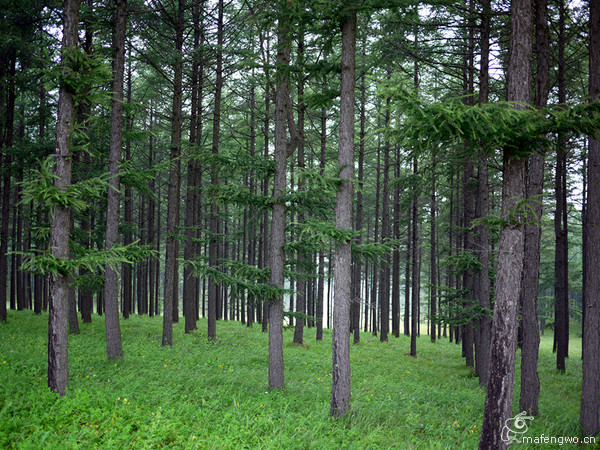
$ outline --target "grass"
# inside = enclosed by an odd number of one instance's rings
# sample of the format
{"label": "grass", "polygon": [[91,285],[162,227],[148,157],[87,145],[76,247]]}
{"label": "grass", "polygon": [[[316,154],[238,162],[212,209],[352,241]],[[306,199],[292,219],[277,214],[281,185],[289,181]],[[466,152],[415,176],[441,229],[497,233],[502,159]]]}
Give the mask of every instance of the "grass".
{"label": "grass", "polygon": [[[432,345],[425,335],[418,340],[418,358],[407,357],[409,339],[403,336],[382,344],[370,334],[362,334],[360,344],[351,348],[352,376],[352,411],[340,420],[329,418],[331,378],[331,331],[325,330],[323,343],[314,341],[315,329],[306,329],[306,347],[292,345],[292,330],[284,331],[286,390],[267,390],[267,338],[258,325],[251,329],[235,322],[219,322],[216,343],[205,338],[206,321],[200,320],[199,331],[184,335],[182,322],[175,324],[173,348],[160,346],[162,318],[134,317],[121,322],[125,358],[117,362],[107,362],[102,318],[95,316],[93,324],[81,324],[81,334],[69,338],[70,389],[62,399],[46,387],[47,315],[35,316],[31,311],[10,312],[8,324],[0,324],[0,448],[275,448],[310,448],[327,449],[350,448],[477,448],[485,393],[472,371],[464,366],[459,347],[444,340]],[[578,436],[581,383],[580,343],[573,338],[565,375],[555,370],[551,335],[543,336],[540,359],[540,414],[529,425],[527,436]],[[515,391],[515,409],[518,405],[518,381]]]}

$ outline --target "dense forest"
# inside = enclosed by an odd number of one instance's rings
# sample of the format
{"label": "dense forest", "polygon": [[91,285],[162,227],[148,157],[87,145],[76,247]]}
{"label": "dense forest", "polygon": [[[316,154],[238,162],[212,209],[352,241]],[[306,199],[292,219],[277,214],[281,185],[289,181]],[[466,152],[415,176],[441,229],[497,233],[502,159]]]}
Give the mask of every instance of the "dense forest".
{"label": "dense forest", "polygon": [[540,334],[553,333],[556,370],[565,373],[570,341],[580,340],[583,352],[580,421],[584,437],[599,432],[600,368],[599,253],[600,163],[598,90],[600,86],[600,1],[570,2],[563,0],[482,0],[413,2],[406,0],[295,1],[213,0],[0,0],[0,322],[11,322],[11,309],[48,314],[48,387],[64,396],[69,384],[68,337],[80,333],[80,322],[104,321],[108,361],[135,357],[123,351],[121,325],[132,315],[162,316],[162,346],[178,346],[173,324],[183,320],[185,333],[197,333],[201,317],[207,338],[218,342],[224,321],[237,321],[268,333],[268,388],[284,389],[284,328],[292,327],[295,345],[322,340],[324,329],[332,329],[330,416],[341,417],[350,411],[350,353],[366,331],[383,342],[409,336],[408,355],[419,356],[418,342],[446,339],[460,346],[465,365],[472,368],[486,394],[479,448],[505,448],[509,443],[501,429],[513,415],[514,366],[520,365],[519,410],[538,415]]}

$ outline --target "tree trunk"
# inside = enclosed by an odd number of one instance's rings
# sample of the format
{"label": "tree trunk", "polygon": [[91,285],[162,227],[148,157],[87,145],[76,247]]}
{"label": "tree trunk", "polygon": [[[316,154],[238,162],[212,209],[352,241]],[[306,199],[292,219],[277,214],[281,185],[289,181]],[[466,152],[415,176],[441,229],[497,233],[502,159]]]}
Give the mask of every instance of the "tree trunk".
{"label": "tree trunk", "polygon": [[[390,306],[390,274],[389,253],[387,253],[380,259],[379,305],[380,303],[380,342],[388,342]],[[390,239],[390,224],[389,219],[390,215],[389,206],[389,184],[390,156],[391,148],[389,139],[386,139],[384,146],[384,157],[383,178],[382,199],[381,222],[381,243],[384,244]],[[385,123],[384,126],[386,130],[389,126],[390,118],[389,106],[391,101],[389,97],[386,101]],[[388,78],[391,76],[388,71]]]}
{"label": "tree trunk", "polygon": [[[2,190],[2,221],[0,225],[0,322],[6,322],[7,318],[6,303],[8,280],[8,260],[7,258],[9,235],[11,176],[10,166],[12,157],[8,151],[5,155],[0,155],[3,165],[6,169],[2,178],[3,183]],[[16,50],[12,49],[7,56],[0,69],[4,72],[4,62],[9,68],[7,76],[9,77],[6,109],[4,114],[5,120],[2,125],[5,127],[3,143],[0,136],[0,149],[3,147],[7,148],[13,145],[15,98]]]}
{"label": "tree trunk", "polygon": [[[218,6],[217,53],[215,90],[213,116],[212,146],[211,150],[214,155],[218,155],[219,149],[220,122],[221,110],[221,100],[223,80],[222,75],[223,16],[223,0],[220,0]],[[215,197],[211,198],[210,217],[209,265],[212,270],[217,270],[218,244],[218,233],[219,229],[218,212],[218,206]],[[213,277],[209,277],[208,288],[208,335],[209,339],[216,339],[216,322],[218,314],[218,287],[216,281]],[[211,186],[216,187],[218,184],[218,168],[214,163],[211,168]]]}
{"label": "tree trunk", "polygon": [[[68,274],[52,274],[50,278],[50,294],[48,340],[48,385],[52,391],[64,395],[69,382],[68,359],[68,336],[67,323],[68,293]],[[69,137],[73,130],[74,116],[74,99],[73,93],[64,83],[60,85],[56,132],[55,166],[54,170],[55,178],[54,183],[58,190],[65,190],[71,183],[71,171],[72,167],[71,150],[69,146]],[[69,258],[69,250],[70,208],[62,206],[54,206],[50,226],[50,247],[52,256],[64,261]],[[66,0],[64,5],[62,51],[61,65],[63,75],[67,75],[72,70],[68,64],[69,53],[74,51],[77,44],[80,0]]]}
{"label": "tree trunk", "polygon": [[[305,116],[304,93],[304,75],[303,71],[304,61],[304,29],[301,27],[298,34],[298,60],[296,64],[300,69],[298,85],[298,105],[297,109],[298,125],[298,145],[297,166],[301,173],[305,169],[304,116]],[[300,249],[298,255],[298,275],[297,282],[296,311],[302,314],[306,314],[307,280],[304,274],[305,256],[304,251]],[[302,316],[296,319],[293,342],[299,344],[303,344],[303,335],[305,320]],[[304,191],[305,188],[302,173],[298,174],[298,192]],[[304,221],[304,212],[299,209],[298,216],[298,223],[302,224]]]}
{"label": "tree trunk", "polygon": [[[116,0],[115,30],[113,40],[113,68],[111,124],[109,164],[109,182],[106,220],[106,236],[105,247],[108,252],[118,243],[119,205],[120,200],[119,175],[122,139],[123,111],[123,85],[125,61],[125,44],[127,13],[127,0]],[[106,342],[108,359],[112,360],[123,357],[119,319],[119,287],[117,269],[108,263],[105,270],[105,314]]]}
{"label": "tree trunk", "polygon": [[[526,411],[531,415],[537,415],[540,382],[537,370],[540,338],[539,333],[538,308],[539,273],[540,257],[543,183],[544,179],[544,166],[545,162],[543,152],[537,152],[529,158],[526,193],[528,199],[532,200],[532,212],[525,227],[524,262],[521,296],[523,332],[521,355],[521,387],[519,405],[520,411]],[[537,67],[534,104],[535,108],[544,108],[547,103],[550,85],[548,19],[547,0],[535,0],[534,4],[535,8],[536,34],[535,52],[537,57]]]}
{"label": "tree trunk", "polygon": [[410,356],[417,357],[417,350],[416,339],[419,333],[419,295],[420,291],[418,271],[418,190],[416,184],[416,176],[418,173],[418,163],[415,155],[413,158],[413,176],[414,176],[412,188],[413,192],[412,205],[412,240],[411,244],[412,268],[412,282],[411,313]]}
{"label": "tree trunk", "polygon": [[[202,53],[203,37],[201,17],[203,13],[204,1],[195,1],[193,13],[194,37],[194,58],[192,68],[192,89],[190,135],[190,143],[199,147],[202,142],[202,102],[203,86]],[[190,154],[188,164],[188,183],[186,197],[186,215],[185,219],[186,241],[184,252],[185,261],[191,261],[197,256],[197,244],[193,241],[198,235],[197,229],[200,215],[198,210],[200,194],[201,168],[195,154]],[[183,295],[185,326],[185,332],[188,333],[193,330],[197,329],[196,319],[197,315],[198,277],[194,275],[191,267],[187,265],[184,269],[183,282]]]}
{"label": "tree trunk", "polygon": [[[600,378],[600,279],[596,273],[600,263],[600,141],[593,136],[589,140],[589,150],[587,170],[587,186],[586,225],[584,231],[586,239],[586,262],[585,305],[583,347],[582,390],[580,416],[580,420],[585,436],[595,436],[600,428],[599,420]],[[590,0],[590,14],[589,25],[590,31],[589,82],[590,100],[597,100],[600,94],[600,0]]]}
{"label": "tree trunk", "polygon": [[[502,441],[502,427],[512,415],[513,383],[515,366],[519,295],[523,265],[523,218],[515,211],[525,194],[525,173],[526,159],[522,158],[517,150],[508,147],[504,149],[503,168],[502,217],[506,222],[501,231],[498,249],[498,263],[496,283],[496,295],[492,331],[490,371],[486,394],[480,448],[503,449],[508,447],[508,442]],[[531,59],[532,53],[532,9],[531,0],[511,0],[511,27],[510,57],[507,75],[508,85],[507,100],[515,102],[515,108],[523,108],[530,100]]]}
{"label": "tree trunk", "polygon": [[[480,268],[474,275],[474,300],[485,311],[477,324],[476,369],[481,386],[486,386],[489,373],[490,345],[491,337],[491,321],[487,311],[491,309],[489,286],[489,238],[490,234],[489,227],[485,224],[475,226],[475,245],[478,250],[477,254]],[[484,0],[481,27],[481,52],[479,106],[487,103],[489,95],[489,68],[491,4],[490,0]],[[478,156],[477,183],[475,218],[480,219],[487,217],[489,212],[488,161],[484,150],[480,149]]]}
{"label": "tree trunk", "polygon": [[[355,55],[357,20],[355,9],[347,10],[341,24],[342,33],[341,80],[338,166],[339,176],[343,181],[338,186],[336,205],[336,228],[344,233],[352,230],[352,213],[353,189],[352,182],[354,162],[354,112],[355,90]],[[350,409],[350,384],[351,378],[349,344],[350,308],[352,291],[351,284],[351,274],[352,260],[351,247],[352,243],[350,237],[338,241],[335,259],[334,302],[332,347],[332,380],[330,412],[333,417],[341,417]]]}
{"label": "tree trunk", "polygon": [[[361,77],[360,122],[359,147],[358,164],[358,184],[356,204],[355,230],[360,233],[363,227],[363,197],[365,141],[366,111],[366,75],[364,70]],[[353,343],[357,345],[360,341],[360,315],[361,295],[361,265],[359,260],[355,259],[353,263],[353,292],[352,296],[353,322],[352,326],[353,332]],[[362,39],[362,63],[364,68],[366,60],[367,33],[365,32]],[[362,234],[359,234],[356,241],[359,246],[362,241]],[[367,320],[365,320],[365,325],[367,324]]]}
{"label": "tree trunk", "polygon": [[183,43],[185,0],[178,0],[177,20],[175,25],[176,39],[175,45],[176,57],[174,65],[173,97],[171,122],[170,167],[167,206],[167,229],[165,259],[163,329],[162,346],[171,346],[173,337],[173,313],[177,286],[176,282],[177,274],[177,251],[178,247],[176,238],[177,228],[179,222],[181,165],[180,161],[181,151],[182,117],[182,99]]}
{"label": "tree trunk", "polygon": [[[275,146],[274,153],[275,163],[272,220],[270,247],[270,283],[279,288],[284,288],[284,269],[285,255],[283,247],[285,240],[285,204],[281,199],[286,193],[286,174],[287,140],[286,124],[288,116],[289,80],[289,71],[291,39],[290,12],[292,2],[288,0],[282,5],[278,22],[277,77],[277,86],[275,102]],[[285,384],[284,377],[283,342],[283,298],[281,294],[276,294],[270,299],[268,315],[269,347],[269,359],[268,384],[270,389],[276,388],[283,389]]]}
{"label": "tree trunk", "polygon": [[[555,239],[555,333],[557,360],[557,370],[565,372],[565,359],[568,355],[569,318],[568,289],[568,239],[567,216],[567,167],[566,140],[563,133],[557,133],[557,152],[555,176],[555,186],[556,204],[554,221]],[[564,105],[566,101],[565,82],[565,40],[564,36],[565,24],[565,8],[564,1],[560,0],[559,6],[558,67],[558,100],[560,105]]]}
{"label": "tree trunk", "polygon": [[436,211],[437,207],[436,198],[436,157],[434,154],[432,164],[431,200],[430,213],[430,225],[431,229],[430,234],[430,281],[431,287],[430,306],[431,328],[431,334],[430,336],[431,342],[436,342],[436,330],[437,308],[437,296],[436,285],[437,271],[436,226]]}

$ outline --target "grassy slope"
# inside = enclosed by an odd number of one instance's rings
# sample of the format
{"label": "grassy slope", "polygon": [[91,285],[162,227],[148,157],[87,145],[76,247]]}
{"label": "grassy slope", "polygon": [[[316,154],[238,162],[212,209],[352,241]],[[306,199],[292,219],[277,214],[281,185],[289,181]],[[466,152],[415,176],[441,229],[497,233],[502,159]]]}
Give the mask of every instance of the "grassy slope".
{"label": "grassy slope", "polygon": [[[0,448],[144,448],[164,446],[191,448],[477,448],[485,392],[461,358],[459,347],[444,340],[432,345],[424,335],[418,342],[418,359],[408,358],[409,340],[403,336],[383,344],[370,334],[363,334],[361,345],[351,347],[352,371],[352,412],[340,420],[329,419],[331,333],[326,330],[324,342],[314,341],[314,329],[306,329],[307,349],[288,344],[285,348],[286,391],[267,391],[267,337],[257,325],[252,330],[233,322],[218,322],[218,343],[207,342],[205,334],[206,321],[200,320],[198,332],[184,336],[182,323],[175,324],[173,349],[160,347],[162,318],[132,317],[122,323],[125,359],[114,364],[106,361],[102,318],[95,316],[93,325],[82,325],[82,335],[70,336],[70,392],[61,399],[46,388],[46,355],[47,315],[36,317],[31,311],[9,312],[9,323],[0,325]],[[527,436],[577,436],[581,380],[580,341],[572,340],[566,375],[555,372],[551,335],[543,338],[540,359],[541,382],[540,415],[531,422]],[[291,329],[283,336],[287,344],[293,340]],[[518,413],[518,388],[517,383],[514,413]]]}

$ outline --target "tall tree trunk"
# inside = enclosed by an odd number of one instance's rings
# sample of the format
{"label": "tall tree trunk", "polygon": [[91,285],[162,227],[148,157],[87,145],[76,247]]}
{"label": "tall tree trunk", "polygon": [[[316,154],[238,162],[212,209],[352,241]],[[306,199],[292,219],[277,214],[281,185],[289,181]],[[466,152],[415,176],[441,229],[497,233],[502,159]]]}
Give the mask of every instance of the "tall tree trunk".
{"label": "tall tree trunk", "polygon": [[[585,268],[586,272],[585,293],[585,305],[583,347],[582,392],[581,399],[580,420],[585,436],[595,436],[600,429],[599,418],[600,396],[600,279],[596,272],[600,264],[600,142],[596,136],[591,136],[589,142],[589,149],[587,171],[587,183],[588,187],[587,196],[585,236],[586,240],[586,257]],[[589,53],[589,92],[591,101],[597,100],[600,95],[600,0],[590,0],[590,10],[589,29],[590,36]]]}
{"label": "tall tree trunk", "polygon": [[[5,169],[2,178],[2,221],[0,225],[0,322],[6,322],[7,318],[6,303],[8,280],[8,261],[7,257],[9,236],[11,173],[9,169],[11,165],[11,156],[9,150],[1,156],[3,165]],[[16,48],[12,48],[8,53],[5,61],[0,61],[2,64],[0,71],[5,71],[4,64],[8,65],[8,74],[0,74],[9,77],[6,108],[4,113],[5,119],[3,125],[5,129],[0,137],[0,149],[12,147],[13,143],[15,100]]]}
{"label": "tall tree trunk", "polygon": [[179,222],[181,165],[180,161],[181,151],[182,119],[182,101],[183,43],[185,0],[178,0],[177,20],[175,26],[176,41],[175,45],[176,57],[174,65],[173,95],[171,125],[170,162],[167,208],[167,228],[164,279],[164,301],[162,346],[171,346],[173,337],[173,314],[177,285],[176,281],[177,275],[177,251],[178,247],[176,238],[177,228]]}
{"label": "tall tree trunk", "polygon": [[[518,149],[506,147],[504,151],[503,166],[502,217],[507,222],[501,230],[498,248],[498,263],[496,283],[496,295],[492,328],[490,371],[486,394],[480,448],[503,449],[508,447],[508,442],[502,441],[502,427],[512,415],[513,383],[515,367],[519,296],[524,253],[523,224],[520,215],[515,216],[517,220],[510,220],[525,194],[525,173],[526,159],[520,157]],[[530,90],[532,46],[532,7],[531,0],[511,0],[511,26],[510,57],[507,75],[508,85],[507,100],[515,103],[515,108],[523,108],[530,100]]]}
{"label": "tall tree trunk", "polygon": [[[532,212],[525,227],[525,251],[521,296],[523,331],[523,338],[521,353],[521,387],[519,405],[520,410],[532,415],[538,415],[538,401],[540,386],[540,382],[537,370],[539,345],[540,341],[538,315],[538,302],[541,228],[542,212],[542,200],[544,176],[544,154],[540,151],[530,156],[528,169],[526,195],[532,202]],[[547,103],[550,85],[548,19],[547,0],[534,0],[535,10],[536,36],[535,50],[537,61],[534,104],[535,108],[544,108]]]}
{"label": "tall tree trunk", "polygon": [[[392,317],[392,333],[395,337],[399,337],[400,333],[400,251],[397,246],[394,246],[392,257],[392,293],[391,297]],[[394,200],[394,217],[392,235],[394,240],[399,241],[400,237],[400,219],[401,215],[400,188],[398,181],[400,174],[401,164],[400,166],[401,151],[400,146],[396,145],[395,150],[395,159],[394,170],[395,182],[393,198]]]}
{"label": "tall tree trunk", "polygon": [[[129,317],[133,305],[132,264],[122,264],[122,311],[124,320]],[[124,201],[124,221],[131,227],[133,224],[133,196],[131,186],[127,185],[124,192],[125,196]],[[126,99],[128,105],[131,105],[132,91],[131,47],[129,47],[128,54],[127,86]],[[125,147],[125,161],[131,160],[131,144],[129,136],[127,136]],[[133,241],[132,236],[132,230],[128,229],[124,234],[123,239],[124,246],[130,245]],[[125,118],[125,129],[130,132],[133,127],[133,119],[129,111]]]}
{"label": "tall tree trunk", "polygon": [[[323,338],[323,314],[325,298],[324,292],[325,276],[325,252],[323,248],[319,250],[318,286],[316,312],[317,321],[316,326],[316,340],[320,342]],[[325,172],[326,156],[327,120],[327,115],[326,108],[322,106],[320,117],[320,156],[319,160],[320,168],[320,175],[323,176]],[[324,78],[322,86],[324,92],[327,86]],[[329,321],[329,316],[327,318]]]}
{"label": "tall tree trunk", "polygon": [[[194,58],[192,66],[192,91],[190,129],[190,143],[199,147],[202,141],[202,106],[203,84],[202,75],[203,57],[202,53],[203,37],[201,17],[203,13],[204,1],[197,0],[194,4],[193,16],[194,34]],[[188,164],[188,181],[186,197],[186,215],[185,219],[186,235],[186,243],[184,251],[184,257],[187,262],[192,261],[197,255],[197,244],[193,241],[198,235],[197,228],[200,215],[197,209],[199,205],[201,168],[195,154],[190,154]],[[189,265],[184,268],[183,283],[183,297],[185,324],[185,332],[188,333],[193,330],[197,329],[196,318],[198,314],[197,309],[198,287],[198,277],[193,274],[193,269]]]}
{"label": "tall tree trunk", "polygon": [[420,288],[419,284],[418,255],[418,195],[418,191],[416,177],[418,173],[418,164],[417,157],[413,156],[413,182],[412,189],[413,193],[412,198],[412,233],[411,252],[412,264],[411,309],[411,323],[410,346],[410,356],[417,357],[417,350],[416,339],[419,333],[419,298]]}
{"label": "tall tree trunk", "polygon": [[437,308],[437,293],[436,289],[437,277],[437,268],[436,227],[436,211],[437,207],[436,196],[436,166],[437,164],[436,157],[434,154],[432,164],[431,200],[430,213],[430,281],[431,287],[430,306],[431,328],[431,333],[430,338],[432,342],[436,342],[436,330]]}
{"label": "tall tree trunk", "polygon": [[[50,297],[48,339],[48,387],[63,396],[66,392],[66,388],[69,382],[68,359],[68,337],[67,322],[68,292],[68,274],[52,274],[50,278]],[[74,116],[74,94],[63,82],[59,89],[59,97],[56,132],[55,166],[54,170],[55,178],[54,183],[58,190],[65,190],[71,183],[72,160],[69,145],[69,137],[73,130]],[[52,256],[64,261],[69,257],[69,229],[71,212],[70,208],[62,206],[54,206],[50,226],[50,247]],[[69,54],[75,50],[77,44],[78,34],[80,0],[66,0],[64,5],[63,22],[62,54],[61,61],[63,75],[68,75],[73,69],[68,66]]]}
{"label": "tall tree trunk", "polygon": [[[270,283],[279,288],[284,288],[284,264],[285,256],[283,246],[285,242],[285,204],[281,199],[286,193],[286,174],[287,140],[286,124],[288,116],[289,80],[289,72],[291,37],[291,28],[290,21],[292,3],[288,0],[283,3],[279,12],[278,27],[277,70],[277,85],[275,103],[275,146],[274,153],[275,163],[272,218],[270,248]],[[269,388],[284,389],[283,330],[283,298],[281,294],[276,294],[270,299],[268,315],[269,347],[269,359],[268,382]]]}
{"label": "tall tree trunk", "polygon": [[[125,46],[127,11],[127,0],[115,0],[116,6],[115,29],[113,39],[113,47],[114,51],[113,62],[112,102],[109,164],[109,182],[106,221],[106,234],[105,247],[108,252],[118,243],[119,205],[120,199],[119,174],[121,154],[122,137],[124,88],[123,87],[125,60]],[[108,263],[105,269],[105,320],[107,353],[109,361],[123,357],[119,319],[119,287],[117,269]]]}
{"label": "tall tree trunk", "polygon": [[[353,190],[352,183],[354,163],[354,112],[355,90],[355,57],[357,18],[355,9],[348,9],[341,23],[342,33],[340,111],[338,163],[339,177],[343,180],[338,186],[336,205],[336,228],[342,232],[352,231],[352,212]],[[351,286],[351,274],[352,262],[351,247],[352,243],[349,237],[338,241],[335,259],[334,302],[332,347],[332,382],[330,408],[331,415],[337,417],[343,416],[350,409],[350,384],[351,378],[349,344],[350,308],[352,291]]]}
{"label": "tall tree trunk", "polygon": [[[221,104],[222,87],[223,83],[222,73],[223,55],[222,57],[223,35],[223,0],[220,0],[218,4],[217,54],[215,90],[213,116],[212,146],[211,150],[214,155],[218,155],[219,147]],[[210,217],[209,265],[212,269],[216,271],[218,252],[218,233],[219,229],[218,212],[219,214],[216,198],[211,198]],[[218,302],[218,287],[215,279],[210,276],[208,291],[208,335],[209,339],[216,339],[216,326]],[[211,186],[216,187],[218,184],[218,169],[215,163],[211,168]]]}
{"label": "tall tree trunk", "polygon": [[[380,265],[379,300],[380,308],[380,342],[388,342],[390,306],[390,274],[389,253],[387,253],[381,258]],[[389,206],[389,182],[390,160],[391,145],[387,138],[384,144],[383,186],[382,191],[381,228],[381,243],[384,244],[390,239],[390,224],[389,219],[390,215]],[[386,101],[385,120],[385,128],[388,129],[390,122],[390,111],[389,111],[391,99],[388,97]],[[388,71],[388,78],[391,76]]]}
{"label": "tall tree trunk", "polygon": [[[366,111],[366,74],[364,69],[366,62],[367,33],[365,32],[362,39],[362,59],[363,71],[361,75],[360,121],[359,144],[358,167],[358,184],[356,204],[355,229],[357,233],[361,233],[363,226],[363,197],[365,141]],[[353,314],[352,315],[354,321],[352,325],[353,333],[353,343],[357,345],[360,341],[360,315],[361,295],[361,265],[359,260],[355,259],[353,263],[353,280],[352,284],[353,288],[352,301]],[[359,246],[362,241],[362,234],[358,234],[356,242]],[[365,319],[365,326],[369,320]]]}
{"label": "tall tree trunk", "polygon": [[[487,385],[489,370],[491,331],[491,321],[487,311],[491,309],[489,286],[489,238],[490,234],[488,226],[484,224],[475,226],[475,245],[478,250],[477,254],[480,268],[474,275],[474,298],[476,302],[485,312],[477,323],[476,369],[481,387]],[[491,0],[484,0],[481,27],[481,45],[479,106],[487,103],[489,96],[489,70],[491,5]],[[478,154],[477,187],[475,213],[475,219],[483,219],[489,215],[488,161],[484,149],[480,149]]]}
{"label": "tall tree trunk", "polygon": [[[298,59],[296,64],[300,69],[298,85],[298,105],[297,109],[298,125],[298,145],[297,166],[299,170],[298,179],[298,192],[304,191],[305,187],[301,172],[305,169],[305,153],[304,130],[305,113],[304,96],[304,74],[303,70],[304,62],[304,31],[302,26],[298,33]],[[307,280],[304,274],[305,270],[306,258],[304,251],[300,249],[298,255],[298,269],[296,305],[296,311],[302,314],[306,314],[307,284]],[[299,344],[303,344],[303,334],[305,322],[304,316],[296,319],[296,324],[293,341]],[[298,216],[298,221],[301,225],[304,221],[304,212],[299,209]]]}
{"label": "tall tree trunk", "polygon": [[[557,152],[555,176],[555,186],[556,204],[554,221],[555,237],[555,336],[557,359],[557,370],[565,372],[565,359],[568,355],[569,317],[568,292],[568,239],[567,216],[567,165],[566,140],[563,133],[558,133],[557,140]],[[564,105],[566,101],[565,82],[565,39],[564,35],[565,27],[565,9],[564,0],[559,0],[559,7],[558,65],[558,100],[560,105]]]}

